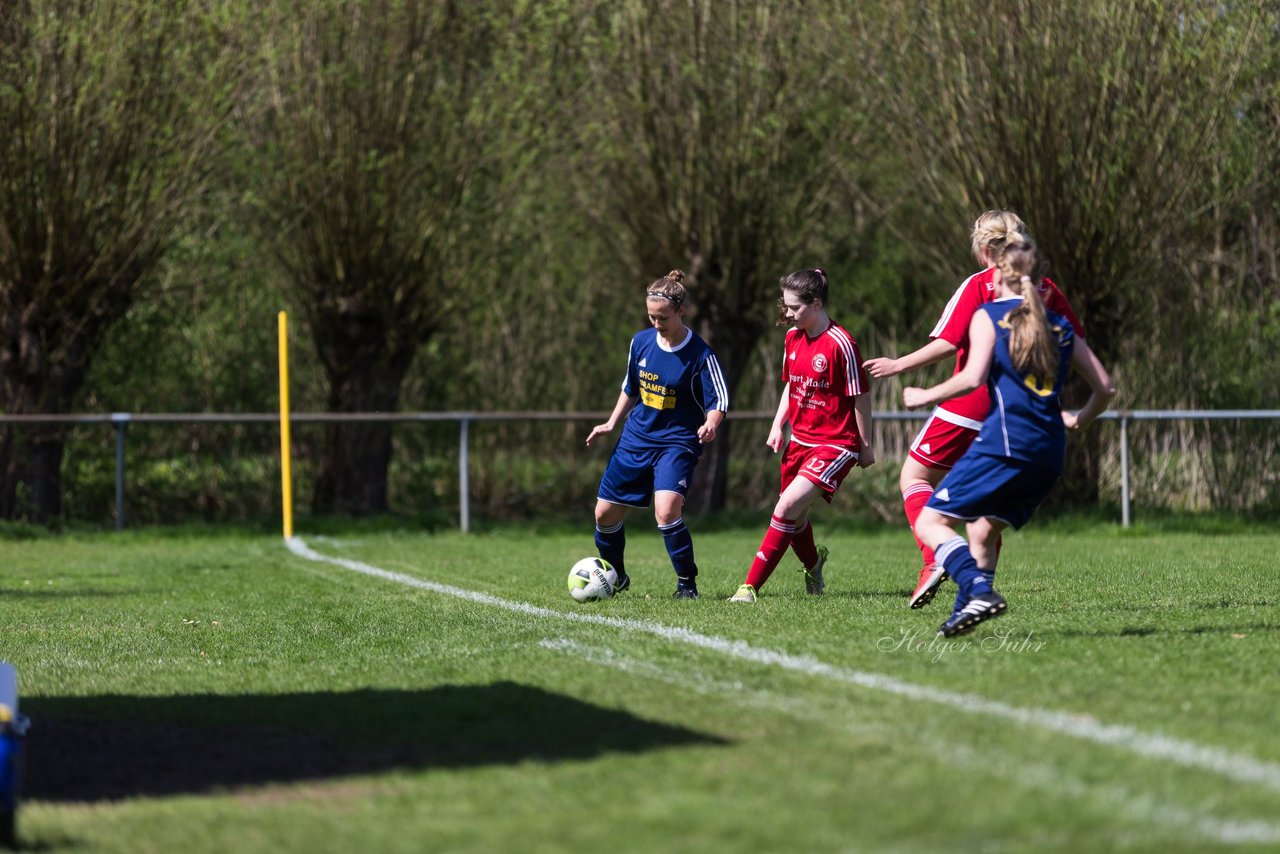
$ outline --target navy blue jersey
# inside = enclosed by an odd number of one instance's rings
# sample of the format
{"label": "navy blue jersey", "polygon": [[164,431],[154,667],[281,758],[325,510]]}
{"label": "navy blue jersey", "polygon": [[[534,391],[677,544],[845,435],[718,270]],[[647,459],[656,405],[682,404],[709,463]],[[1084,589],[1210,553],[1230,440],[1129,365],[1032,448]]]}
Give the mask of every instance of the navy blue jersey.
{"label": "navy blue jersey", "polygon": [[622,385],[623,392],[629,397],[638,399],[626,419],[617,447],[635,451],[681,446],[700,453],[697,429],[706,422],[706,414],[713,410],[727,411],[729,403],[727,384],[714,352],[697,334],[689,330],[684,341],[673,349],[668,349],[659,337],[656,329],[650,328],[637,333],[632,339],[626,376]]}
{"label": "navy blue jersey", "polygon": [[1066,317],[1051,311],[1046,312],[1049,324],[1058,340],[1060,358],[1056,375],[1052,377],[1039,377],[1019,372],[1013,365],[1009,349],[1011,329],[1005,317],[1022,302],[1020,296],[985,304],[978,309],[990,315],[996,329],[995,351],[987,382],[991,398],[991,408],[971,449],[972,453],[1029,461],[1051,470],[1061,472],[1065,451],[1065,429],[1061,416],[1060,394],[1070,369],[1074,342],[1074,329]]}

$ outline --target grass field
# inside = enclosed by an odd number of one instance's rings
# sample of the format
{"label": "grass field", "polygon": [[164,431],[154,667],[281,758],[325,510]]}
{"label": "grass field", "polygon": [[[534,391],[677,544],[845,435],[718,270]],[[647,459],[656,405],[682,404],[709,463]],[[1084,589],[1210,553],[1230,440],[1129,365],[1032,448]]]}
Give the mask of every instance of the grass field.
{"label": "grass field", "polygon": [[759,540],[760,529],[695,531],[703,599],[677,603],[661,539],[637,517],[628,528],[632,591],[602,604],[576,605],[564,592],[567,567],[592,551],[589,531],[521,529],[469,535],[361,529],[302,538],[291,552],[278,537],[214,529],[71,535],[0,543],[0,656],[18,666],[23,708],[33,721],[19,834],[23,848],[39,851],[921,851],[1280,850],[1280,579],[1275,532],[1211,534],[1042,526],[1007,539],[998,586],[1010,601],[1009,615],[945,646],[933,638],[950,602],[909,611],[913,545],[905,532],[817,531],[832,550],[826,597],[808,598],[790,556],[753,607],[727,604]]}

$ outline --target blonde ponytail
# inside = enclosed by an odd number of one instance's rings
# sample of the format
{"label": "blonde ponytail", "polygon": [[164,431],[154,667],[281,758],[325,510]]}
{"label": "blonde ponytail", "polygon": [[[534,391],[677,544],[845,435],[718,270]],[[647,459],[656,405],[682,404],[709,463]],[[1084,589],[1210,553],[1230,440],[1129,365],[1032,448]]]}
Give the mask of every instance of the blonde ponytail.
{"label": "blonde ponytail", "polygon": [[1060,365],[1060,354],[1058,342],[1049,324],[1044,304],[1038,286],[1040,278],[1038,252],[1028,239],[1006,245],[1000,253],[998,265],[1010,289],[1024,297],[1022,303],[1005,317],[1011,328],[1009,347],[1011,359],[1015,368],[1023,374],[1030,374],[1050,382],[1056,379]]}

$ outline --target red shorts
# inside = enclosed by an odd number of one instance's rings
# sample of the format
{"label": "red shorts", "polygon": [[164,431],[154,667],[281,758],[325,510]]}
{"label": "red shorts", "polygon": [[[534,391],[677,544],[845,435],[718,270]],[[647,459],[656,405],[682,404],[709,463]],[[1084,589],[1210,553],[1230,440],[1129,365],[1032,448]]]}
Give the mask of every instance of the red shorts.
{"label": "red shorts", "polygon": [[910,447],[909,456],[929,468],[944,470],[949,470],[959,461],[979,433],[980,423],[965,418],[966,424],[959,424],[943,418],[962,418],[948,413],[944,417],[938,417],[940,410],[935,409]]}
{"label": "red shorts", "polygon": [[833,495],[849,472],[856,466],[859,458],[858,452],[829,445],[807,446],[791,441],[786,447],[781,465],[780,492],[784,491],[796,477],[801,476],[818,485],[823,491],[823,499],[830,504]]}

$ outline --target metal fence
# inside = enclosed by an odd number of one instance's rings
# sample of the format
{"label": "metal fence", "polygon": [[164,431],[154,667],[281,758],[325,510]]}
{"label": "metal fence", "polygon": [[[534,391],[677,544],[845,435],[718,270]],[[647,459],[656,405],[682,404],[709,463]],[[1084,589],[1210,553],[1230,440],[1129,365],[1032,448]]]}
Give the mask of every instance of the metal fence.
{"label": "metal fence", "polygon": [[[604,412],[453,412],[349,413],[292,413],[290,424],[308,424],[341,422],[456,423],[458,430],[458,517],[461,530],[466,533],[471,527],[471,429],[473,424],[491,422],[600,422],[609,416]],[[111,424],[115,435],[115,527],[121,530],[125,525],[127,474],[127,435],[130,424],[232,424],[277,423],[280,417],[273,413],[103,413],[56,415],[0,415],[0,424],[50,424],[73,425]],[[1105,412],[1098,420],[1105,422],[1118,422],[1118,434],[1121,523],[1125,528],[1131,525],[1132,492],[1130,450],[1130,427],[1136,422],[1280,421],[1280,410],[1131,410]],[[900,422],[923,421],[929,413],[885,411],[875,414],[877,422]],[[774,412],[735,412],[730,415],[736,420],[765,421],[772,419]]]}

